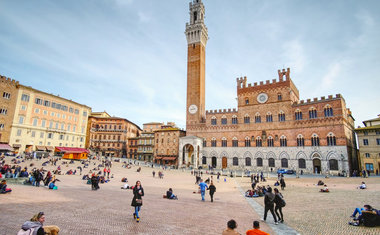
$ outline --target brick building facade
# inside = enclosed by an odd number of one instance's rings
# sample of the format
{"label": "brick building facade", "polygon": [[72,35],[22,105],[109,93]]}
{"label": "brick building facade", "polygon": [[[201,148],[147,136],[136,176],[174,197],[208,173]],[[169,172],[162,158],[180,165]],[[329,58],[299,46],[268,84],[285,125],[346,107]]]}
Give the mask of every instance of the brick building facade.
{"label": "brick building facade", "polygon": [[190,23],[186,23],[186,34],[188,45],[188,54],[186,128],[187,136],[181,139],[179,147],[180,154],[179,165],[210,165],[217,168],[242,169],[254,169],[267,171],[282,168],[292,169],[305,172],[327,173],[336,174],[343,171],[350,171],[357,168],[356,144],[354,134],[354,120],[341,95],[337,95],[305,100],[299,100],[299,92],[290,76],[290,69],[278,71],[278,79],[251,84],[247,84],[247,77],[237,78],[237,89],[238,105],[237,109],[225,109],[205,111],[204,87],[205,73],[204,69],[205,59],[204,55],[207,38],[207,29],[204,24],[204,6],[201,0],[190,3]]}
{"label": "brick building facade", "polygon": [[15,111],[18,92],[19,82],[9,78],[0,75],[0,101],[1,99],[0,106],[0,143],[8,144],[10,140],[11,128],[14,116]]}
{"label": "brick building facade", "polygon": [[128,139],[131,138],[136,137],[140,135],[141,129],[135,124],[126,119],[117,117],[112,117],[105,112],[101,112],[99,113],[91,113],[88,119],[89,127],[87,131],[87,135],[88,143],[87,147],[95,153],[95,154],[110,157],[127,157],[128,147]]}
{"label": "brick building facade", "polygon": [[179,144],[179,139],[185,136],[186,132],[174,126],[170,127],[166,126],[161,129],[155,131],[155,137],[154,156],[155,162],[159,164],[170,165],[178,165],[178,160],[179,150],[178,152]]}

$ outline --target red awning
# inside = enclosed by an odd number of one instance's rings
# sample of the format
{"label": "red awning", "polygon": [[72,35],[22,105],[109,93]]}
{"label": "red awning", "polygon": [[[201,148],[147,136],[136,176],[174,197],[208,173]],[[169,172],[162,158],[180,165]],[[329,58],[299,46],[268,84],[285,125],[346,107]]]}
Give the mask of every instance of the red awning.
{"label": "red awning", "polygon": [[0,144],[0,150],[11,151],[13,150],[11,146],[8,144]]}
{"label": "red awning", "polygon": [[176,160],[176,157],[163,157],[162,160],[166,160],[171,161]]}
{"label": "red awning", "polygon": [[45,146],[36,146],[36,150],[39,151],[45,151],[46,150]]}
{"label": "red awning", "polygon": [[57,152],[70,153],[89,153],[89,151],[87,149],[81,148],[64,147],[63,147],[55,147],[55,151]]}

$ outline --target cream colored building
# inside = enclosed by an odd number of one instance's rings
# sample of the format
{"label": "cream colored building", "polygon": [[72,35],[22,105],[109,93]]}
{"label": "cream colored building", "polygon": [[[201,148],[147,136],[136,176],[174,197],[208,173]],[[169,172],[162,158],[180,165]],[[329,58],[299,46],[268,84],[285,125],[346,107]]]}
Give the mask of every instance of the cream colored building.
{"label": "cream colored building", "polygon": [[357,134],[359,143],[359,159],[361,167],[361,170],[366,170],[370,172],[379,174],[380,168],[380,114],[378,117],[374,119],[363,121],[364,127],[360,127],[355,130]]}
{"label": "cream colored building", "polygon": [[20,85],[16,105],[11,131],[9,144],[13,147],[15,151],[19,153],[37,151],[54,151],[54,146],[71,147],[85,147],[88,116],[91,112],[91,108],[89,107],[64,98],[43,92],[33,88]]}

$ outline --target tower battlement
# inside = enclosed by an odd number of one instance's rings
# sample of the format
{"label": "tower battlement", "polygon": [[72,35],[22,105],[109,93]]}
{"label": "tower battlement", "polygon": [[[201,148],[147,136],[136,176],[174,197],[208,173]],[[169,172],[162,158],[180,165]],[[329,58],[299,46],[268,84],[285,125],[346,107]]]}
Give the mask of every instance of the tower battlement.
{"label": "tower battlement", "polygon": [[282,70],[278,70],[278,75],[279,77],[277,81],[277,79],[267,80],[265,82],[263,81],[253,83],[253,85],[250,83],[247,84],[247,77],[245,76],[244,78],[242,77],[236,79],[237,83],[237,87],[239,91],[239,89],[252,88],[267,88],[263,86],[274,85],[284,85],[289,83],[290,81],[290,68],[287,68],[287,70],[283,69]]}
{"label": "tower battlement", "polygon": [[3,82],[4,82],[17,86],[19,85],[19,82],[13,79],[3,76],[0,75],[0,81]]}
{"label": "tower battlement", "polygon": [[222,114],[233,113],[237,113],[237,111],[234,107],[233,109],[229,108],[230,109],[226,109],[212,110],[206,110],[206,114]]}
{"label": "tower battlement", "polygon": [[330,101],[343,98],[341,94],[336,94],[335,96],[331,95],[328,95],[328,97],[323,96],[319,98],[307,99],[306,101],[304,100],[299,100],[297,103],[297,105],[303,105],[314,104],[319,102],[323,102]]}

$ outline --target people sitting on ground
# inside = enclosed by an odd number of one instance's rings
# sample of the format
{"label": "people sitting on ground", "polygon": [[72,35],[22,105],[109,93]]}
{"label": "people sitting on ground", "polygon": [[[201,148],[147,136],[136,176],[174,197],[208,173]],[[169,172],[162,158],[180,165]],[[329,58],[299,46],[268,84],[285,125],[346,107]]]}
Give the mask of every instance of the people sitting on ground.
{"label": "people sitting on ground", "polygon": [[279,186],[280,184],[277,180],[274,184],[274,186]]}
{"label": "people sitting on ground", "polygon": [[367,187],[365,183],[366,182],[362,182],[362,183],[359,187],[358,185],[358,189],[366,189]]}
{"label": "people sitting on ground", "polygon": [[141,171],[141,167],[140,166],[137,170],[137,172],[140,172]]}
{"label": "people sitting on ground", "polygon": [[222,235],[240,235],[240,233],[238,233],[235,229],[237,228],[237,224],[235,220],[231,219],[231,220],[227,222],[227,227],[222,233]]}
{"label": "people sitting on ground", "polygon": [[176,195],[173,194],[173,192],[172,188],[168,188],[170,189],[166,192],[166,198],[169,199],[178,199]]}
{"label": "people sitting on ground", "polygon": [[[350,225],[357,226],[363,225],[369,227],[380,226],[380,210],[375,210],[372,206],[368,205],[364,205],[363,208],[356,208],[351,216],[352,217],[354,222],[349,222]],[[357,218],[356,215],[359,214]]]}
{"label": "people sitting on ground", "polygon": [[130,189],[130,185],[129,187],[128,183],[124,184],[121,188],[122,189]]}
{"label": "people sitting on ground", "polygon": [[22,232],[29,231],[29,234],[41,235],[45,234],[44,227],[43,229],[43,224],[45,221],[45,216],[43,212],[39,212],[39,213],[33,216],[30,221],[26,221],[22,226],[21,230],[17,233],[20,234],[25,234]]}
{"label": "people sitting on ground", "polygon": [[89,179],[89,175],[87,174],[85,175],[83,175],[82,180],[88,180]]}
{"label": "people sitting on ground", "polygon": [[246,235],[268,235],[270,234],[265,232],[261,230],[260,231],[260,226],[259,221],[253,221],[253,229],[246,231]]}
{"label": "people sitting on ground", "polygon": [[2,180],[1,182],[0,189],[0,194],[3,194],[12,192],[12,189],[8,188],[7,187],[6,180]]}
{"label": "people sitting on ground", "polygon": [[329,190],[326,184],[325,184],[323,189],[320,190],[320,192],[329,192]]}
{"label": "people sitting on ground", "polygon": [[128,182],[127,178],[125,177],[124,176],[121,180],[121,182]]}
{"label": "people sitting on ground", "polygon": [[320,179],[316,185],[319,186],[325,185],[323,184],[325,183],[321,180]]}

